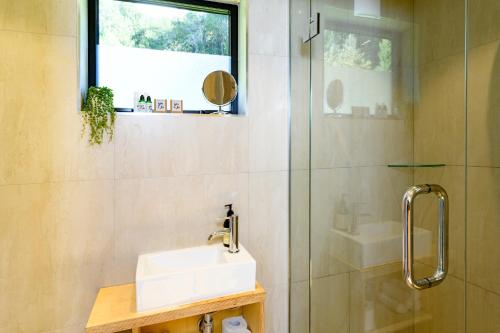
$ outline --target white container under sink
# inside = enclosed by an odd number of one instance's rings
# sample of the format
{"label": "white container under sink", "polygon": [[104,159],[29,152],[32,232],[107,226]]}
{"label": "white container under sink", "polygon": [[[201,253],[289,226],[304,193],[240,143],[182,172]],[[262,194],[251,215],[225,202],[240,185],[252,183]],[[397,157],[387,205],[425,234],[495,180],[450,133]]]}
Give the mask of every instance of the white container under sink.
{"label": "white container under sink", "polygon": [[[393,262],[401,261],[402,257],[402,223],[394,221],[384,221],[386,222],[360,224],[357,229],[357,233],[353,234],[346,231],[331,229],[330,255],[335,258],[357,269],[361,269]],[[415,251],[416,258],[421,257],[426,257],[431,255],[432,239],[432,232],[422,228],[414,227]]]}
{"label": "white container under sink", "polygon": [[136,273],[136,303],[137,311],[143,311],[168,306],[179,305],[225,295],[254,290],[256,282],[256,263],[254,259],[243,246],[239,246],[240,251],[232,255],[222,244],[211,245],[140,255],[138,261]]}

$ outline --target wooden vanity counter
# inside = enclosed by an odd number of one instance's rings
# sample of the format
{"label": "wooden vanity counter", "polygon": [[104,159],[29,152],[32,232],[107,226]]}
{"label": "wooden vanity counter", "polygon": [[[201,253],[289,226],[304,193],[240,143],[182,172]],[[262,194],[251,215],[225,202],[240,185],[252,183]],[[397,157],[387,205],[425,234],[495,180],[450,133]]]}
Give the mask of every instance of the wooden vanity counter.
{"label": "wooden vanity counter", "polygon": [[90,315],[86,328],[86,333],[110,333],[127,331],[135,333],[189,333],[198,332],[194,330],[202,314],[214,312],[214,323],[215,333],[221,333],[221,320],[227,317],[240,315],[244,316],[252,333],[264,333],[264,301],[267,293],[258,282],[256,289],[252,291],[215,298],[178,306],[167,307],[151,311],[141,312],[136,312],[135,289],[135,284],[127,284],[104,288],[100,289]]}

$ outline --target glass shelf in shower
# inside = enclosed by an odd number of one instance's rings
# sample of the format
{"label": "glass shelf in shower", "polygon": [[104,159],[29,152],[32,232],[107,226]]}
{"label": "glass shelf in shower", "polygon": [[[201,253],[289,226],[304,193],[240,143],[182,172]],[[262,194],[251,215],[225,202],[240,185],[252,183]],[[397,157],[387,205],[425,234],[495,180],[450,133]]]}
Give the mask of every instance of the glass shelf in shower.
{"label": "glass shelf in shower", "polygon": [[443,163],[407,163],[409,164],[403,163],[394,163],[392,164],[388,164],[387,166],[391,168],[433,168],[444,167],[447,165]]}

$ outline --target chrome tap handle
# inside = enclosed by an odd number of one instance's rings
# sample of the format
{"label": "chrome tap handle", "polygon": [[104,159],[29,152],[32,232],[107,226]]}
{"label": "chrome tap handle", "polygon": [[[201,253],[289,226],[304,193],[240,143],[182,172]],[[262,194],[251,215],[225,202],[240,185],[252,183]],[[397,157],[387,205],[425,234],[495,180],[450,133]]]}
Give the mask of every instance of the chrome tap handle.
{"label": "chrome tap handle", "polygon": [[214,232],[208,236],[208,241],[210,241],[217,237],[224,237],[228,232],[229,234],[229,229],[225,229],[223,230],[222,230]]}

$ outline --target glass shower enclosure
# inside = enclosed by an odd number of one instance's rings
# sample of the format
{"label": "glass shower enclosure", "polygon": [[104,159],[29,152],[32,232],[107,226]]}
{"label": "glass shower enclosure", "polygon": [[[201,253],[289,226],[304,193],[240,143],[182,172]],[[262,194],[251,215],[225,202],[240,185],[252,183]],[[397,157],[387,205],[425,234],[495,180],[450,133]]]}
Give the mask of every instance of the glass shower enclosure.
{"label": "glass shower enclosure", "polygon": [[291,77],[290,156],[290,312],[289,329],[291,333],[405,332],[500,332],[500,93],[500,0],[290,0],[290,73]]}

